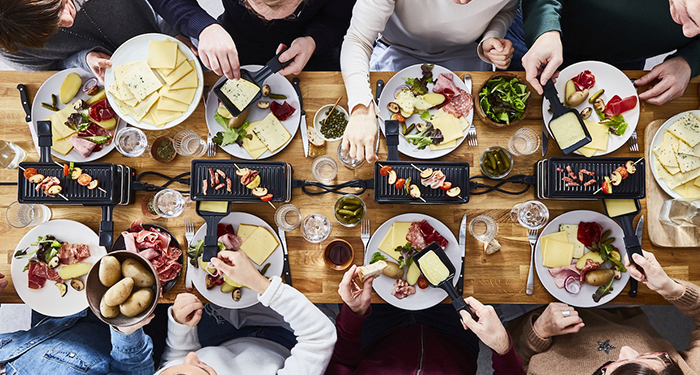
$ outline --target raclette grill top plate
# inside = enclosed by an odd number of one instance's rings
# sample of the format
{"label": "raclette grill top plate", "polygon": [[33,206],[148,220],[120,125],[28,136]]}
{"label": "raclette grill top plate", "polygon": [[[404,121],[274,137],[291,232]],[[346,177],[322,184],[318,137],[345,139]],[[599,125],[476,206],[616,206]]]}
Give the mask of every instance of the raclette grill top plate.
{"label": "raclette grill top plate", "polygon": [[[374,174],[374,197],[376,202],[381,203],[412,204],[463,204],[469,201],[469,163],[439,162],[381,161],[375,163]],[[460,187],[461,191],[459,197],[452,198],[447,196],[446,191],[423,186],[420,177],[420,172],[410,164],[422,169],[431,168],[435,171],[440,169],[446,176],[446,181],[452,182],[452,187]],[[411,184],[417,185],[425,202],[417,198],[413,198],[403,189],[399,189],[388,183],[388,176],[383,176],[379,173],[382,166],[390,166],[397,174],[398,178],[411,179]]]}
{"label": "raclette grill top plate", "polygon": [[[253,195],[252,190],[241,184],[240,179],[235,173],[238,168],[249,168],[258,171],[262,181],[259,186],[267,188],[269,193],[273,194],[272,202],[288,202],[291,198],[291,167],[286,162],[260,161],[252,162],[225,160],[193,160],[191,164],[190,196],[193,201],[209,201],[250,202],[262,202],[259,197]],[[231,179],[231,192],[227,191],[226,186],[218,190],[209,183],[206,196],[203,190],[203,180],[210,182],[209,167],[216,173],[216,169],[223,171],[226,176]],[[220,179],[220,183],[226,184],[225,179]]]}
{"label": "raclette grill top plate", "polygon": [[[59,196],[51,197],[45,194],[42,190],[36,191],[37,184],[30,183],[24,176],[22,169],[18,169],[18,202],[23,203],[57,204],[76,205],[114,205],[122,203],[122,175],[118,173],[116,165],[108,163],[96,163],[76,164],[75,166],[81,168],[83,172],[88,174],[94,179],[99,180],[99,185],[104,191],[97,189],[90,189],[63,175],[63,167],[52,163],[33,162],[29,163],[21,163],[21,168],[36,168],[39,173],[47,177],[52,176],[58,177],[61,181],[62,193],[68,200],[63,199]],[[117,185],[121,189],[116,189]]]}

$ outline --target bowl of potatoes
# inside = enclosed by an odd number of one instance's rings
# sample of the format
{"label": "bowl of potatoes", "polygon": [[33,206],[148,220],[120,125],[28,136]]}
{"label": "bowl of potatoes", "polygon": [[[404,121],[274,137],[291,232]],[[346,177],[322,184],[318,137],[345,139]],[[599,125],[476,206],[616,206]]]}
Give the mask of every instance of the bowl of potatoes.
{"label": "bowl of potatoes", "polygon": [[150,315],[155,310],[161,286],[156,271],[149,261],[138,254],[124,250],[109,252],[95,263],[88,274],[86,285],[86,293],[89,305],[94,314],[104,322],[111,325],[123,327],[137,324]]}

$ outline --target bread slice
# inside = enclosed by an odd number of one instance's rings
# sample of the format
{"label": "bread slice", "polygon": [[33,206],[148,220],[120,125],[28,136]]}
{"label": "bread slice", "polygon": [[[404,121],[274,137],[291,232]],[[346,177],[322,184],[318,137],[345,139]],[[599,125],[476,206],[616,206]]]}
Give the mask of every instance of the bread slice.
{"label": "bread slice", "polygon": [[307,127],[307,132],[309,143],[312,145],[319,146],[319,147],[325,145],[325,141],[321,136],[316,130],[314,127]]}
{"label": "bread slice", "polygon": [[372,277],[377,277],[381,275],[383,271],[387,266],[386,262],[382,260],[377,261],[377,262],[357,268],[357,272],[358,276],[363,283],[367,278]]}

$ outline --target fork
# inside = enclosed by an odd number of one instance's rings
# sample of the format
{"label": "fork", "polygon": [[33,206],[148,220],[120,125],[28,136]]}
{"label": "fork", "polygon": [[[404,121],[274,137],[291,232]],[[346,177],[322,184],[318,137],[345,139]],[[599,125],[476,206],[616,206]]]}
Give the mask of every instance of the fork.
{"label": "fork", "polygon": [[538,237],[538,233],[536,229],[531,229],[528,233],[528,238],[530,245],[531,249],[530,264],[528,277],[527,281],[526,292],[527,295],[532,295],[534,291],[534,256],[535,246]]}
{"label": "fork", "polygon": [[363,244],[363,254],[366,252],[367,248],[370,238],[370,223],[369,219],[364,219],[361,223],[361,240]]}
{"label": "fork", "polygon": [[[213,141],[212,133],[208,130],[207,139],[207,157],[211,157],[215,156],[216,152],[216,145]],[[207,112],[207,106],[206,101],[207,103],[208,95],[210,90],[210,86],[206,83],[203,87],[202,101],[205,111],[205,117]]]}
{"label": "fork", "polygon": [[[467,139],[469,146],[474,147],[478,146],[477,135],[475,125],[472,120],[472,122],[467,131]],[[463,81],[467,84],[467,81],[470,81],[470,85],[467,87],[471,90],[471,76],[469,73],[465,73],[463,77]]]}
{"label": "fork", "polygon": [[637,133],[635,129],[632,134],[628,141],[628,146],[630,151],[633,152],[639,152],[638,139]]}
{"label": "fork", "polygon": [[[188,249],[193,239],[195,234],[195,230],[192,218],[184,218],[185,232],[185,236],[187,243]],[[189,272],[192,265],[190,262],[187,266],[185,273],[185,287],[187,291],[192,291],[192,281],[191,276]]]}

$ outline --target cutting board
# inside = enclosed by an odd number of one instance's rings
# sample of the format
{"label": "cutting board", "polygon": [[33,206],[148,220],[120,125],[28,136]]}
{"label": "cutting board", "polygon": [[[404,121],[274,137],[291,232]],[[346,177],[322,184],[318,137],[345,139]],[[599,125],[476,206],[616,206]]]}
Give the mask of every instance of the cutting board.
{"label": "cutting board", "polygon": [[[663,247],[696,247],[700,246],[700,227],[677,227],[668,225],[659,221],[659,214],[664,201],[672,198],[661,189],[653,176],[651,169],[652,163],[646,162],[646,199],[647,213],[645,218],[647,227],[646,229],[651,242],[656,246]],[[655,120],[647,125],[645,132],[645,155],[647,159],[654,158],[651,145],[653,138],[657,131],[663,124],[666,120]]]}

